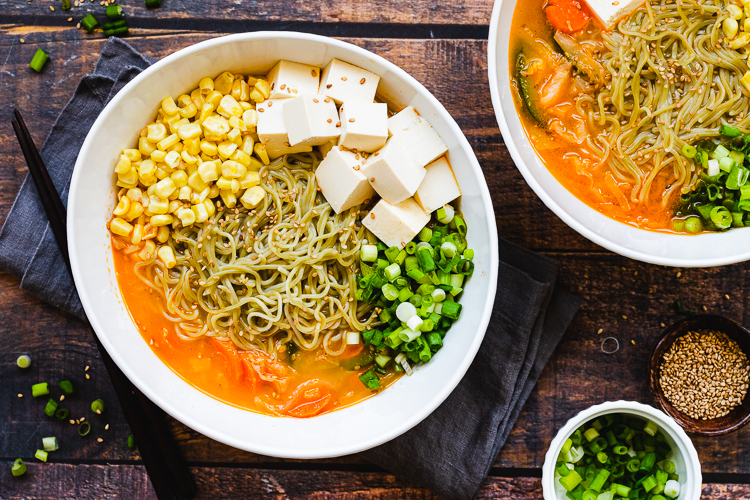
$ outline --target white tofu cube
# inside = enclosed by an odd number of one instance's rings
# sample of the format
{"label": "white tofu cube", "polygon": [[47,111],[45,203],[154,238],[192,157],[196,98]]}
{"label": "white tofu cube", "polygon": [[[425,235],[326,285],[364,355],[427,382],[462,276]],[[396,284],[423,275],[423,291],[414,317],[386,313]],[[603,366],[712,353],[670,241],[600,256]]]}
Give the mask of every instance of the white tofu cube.
{"label": "white tofu cube", "polygon": [[347,151],[342,151],[337,147],[330,151],[316,169],[315,174],[318,184],[323,194],[336,213],[340,213],[373,197],[375,193],[364,174],[360,170],[360,161],[357,154]]}
{"label": "white tofu cube", "polygon": [[415,200],[419,203],[425,212],[430,213],[459,197],[461,193],[459,186],[451,167],[446,157],[441,157],[426,166],[426,174],[416,193],[414,195]]}
{"label": "white tofu cube", "polygon": [[384,200],[380,200],[370,212],[362,220],[364,226],[368,229],[384,243],[390,247],[395,246],[402,248],[413,239],[430,220],[430,216],[425,213],[413,198],[409,198],[396,205],[393,205]]}
{"label": "white tofu cube", "polygon": [[354,101],[373,103],[380,78],[377,74],[334,58],[322,71],[319,93],[324,94],[334,99],[337,104]]}
{"label": "white tofu cube", "polygon": [[376,192],[389,203],[395,205],[410,197],[416,192],[426,173],[424,168],[416,164],[410,159],[406,145],[398,138],[391,138],[384,147],[374,153],[364,162],[363,172]]}
{"label": "white tofu cube", "polygon": [[321,145],[340,136],[339,115],[335,104],[331,98],[321,95],[304,95],[285,102],[283,113],[285,126],[289,137],[289,141],[292,146],[310,146]]}
{"label": "white tofu cube", "polygon": [[390,134],[402,138],[409,146],[408,151],[413,161],[421,167],[425,166],[446,153],[448,148],[437,133],[427,121],[421,117],[414,107],[410,106],[388,119],[388,126]]}
{"label": "white tofu cube", "polygon": [[592,12],[602,23],[608,29],[613,27],[619,20],[628,15],[643,4],[645,0],[586,0],[586,4],[588,5]]}
{"label": "white tofu cube", "polygon": [[342,105],[340,112],[341,124],[341,135],[340,142],[345,148],[369,153],[379,149],[384,146],[388,138],[388,112],[386,103],[372,103],[352,101]]}
{"label": "white tofu cube", "polygon": [[271,88],[270,99],[292,98],[302,95],[317,94],[319,87],[320,69],[315,66],[289,61],[281,60],[273,67],[267,75],[267,79]]}
{"label": "white tofu cube", "polygon": [[302,145],[292,147],[289,142],[287,130],[284,124],[283,109],[283,105],[287,102],[292,102],[288,99],[281,100],[267,100],[261,103],[256,106],[257,114],[257,132],[260,142],[264,144],[270,158],[274,159],[283,155],[299,152],[308,152],[313,150],[310,146]]}

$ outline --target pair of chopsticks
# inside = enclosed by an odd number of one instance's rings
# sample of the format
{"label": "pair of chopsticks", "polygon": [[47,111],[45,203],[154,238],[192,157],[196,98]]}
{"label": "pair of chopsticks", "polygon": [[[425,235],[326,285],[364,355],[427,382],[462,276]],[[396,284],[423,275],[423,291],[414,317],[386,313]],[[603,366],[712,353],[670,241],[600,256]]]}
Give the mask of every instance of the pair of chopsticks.
{"label": "pair of chopsticks", "polygon": [[[96,334],[92,331],[95,341],[135,440],[158,499],[163,500],[190,500],[196,496],[196,487],[192,477],[180,453],[167,428],[162,411],[132,384],[117,366],[104,348]],[[66,232],[66,209],[52,181],[19,111],[14,109],[13,127],[49,221],[58,246],[64,258],[68,271],[71,271]]]}

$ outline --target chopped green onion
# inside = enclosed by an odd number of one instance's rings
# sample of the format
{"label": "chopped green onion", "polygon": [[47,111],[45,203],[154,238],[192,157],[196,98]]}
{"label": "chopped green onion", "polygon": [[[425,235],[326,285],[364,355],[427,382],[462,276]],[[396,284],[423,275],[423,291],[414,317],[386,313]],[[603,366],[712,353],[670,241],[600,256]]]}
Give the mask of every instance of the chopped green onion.
{"label": "chopped green onion", "polygon": [[590,442],[594,441],[598,436],[599,438],[599,433],[594,427],[587,429],[584,433],[584,437]]}
{"label": "chopped green onion", "polygon": [[384,273],[386,278],[390,281],[394,280],[401,275],[401,269],[398,263],[394,263],[385,268]]}
{"label": "chopped green onion", "polygon": [[653,422],[652,421],[648,421],[643,430],[647,434],[651,436],[655,436],[658,430],[658,429],[657,425]]}
{"label": "chopped green onion", "polygon": [[61,6],[63,10],[69,10],[72,8],[71,1],[69,0],[62,0],[62,4]]}
{"label": "chopped green onion", "polygon": [[58,404],[54,399],[50,398],[47,403],[44,410],[45,415],[49,417],[53,417],[58,408]]}
{"label": "chopped green onion", "polygon": [[726,172],[731,172],[732,168],[738,164],[731,158],[732,157],[727,156],[722,158],[719,161],[719,165],[720,169]]}
{"label": "chopped green onion", "polygon": [[375,357],[375,360],[376,364],[382,368],[386,368],[385,367],[391,359],[391,357],[385,355],[379,354]]}
{"label": "chopped green onion", "polygon": [[698,233],[703,230],[703,226],[702,222],[700,218],[696,216],[692,216],[685,219],[685,230],[690,233]]}
{"label": "chopped green onion", "polygon": [[91,405],[91,410],[98,414],[101,414],[105,409],[105,404],[103,400],[100,399],[94,400]]}
{"label": "chopped green onion", "polygon": [[89,13],[81,20],[81,26],[90,34],[99,24],[95,17]]}
{"label": "chopped green onion", "polygon": [[678,481],[669,479],[665,484],[664,491],[665,495],[671,498],[676,498],[679,496],[681,487]]}
{"label": "chopped green onion", "polygon": [[49,393],[49,387],[48,383],[40,383],[32,385],[32,393],[33,397],[43,396],[44,395],[48,395]]}
{"label": "chopped green onion", "polygon": [[695,147],[686,144],[682,149],[683,155],[690,159],[696,158],[695,157],[697,151]]}
{"label": "chopped green onion", "polygon": [[656,479],[652,476],[648,476],[643,480],[641,484],[646,491],[647,492],[651,491],[657,484]]}
{"label": "chopped green onion", "polygon": [[725,229],[730,227],[733,221],[732,214],[726,207],[722,206],[717,206],[711,210],[710,214],[710,218],[713,223],[717,228],[721,229]]}
{"label": "chopped green onion", "polygon": [[444,255],[448,258],[453,258],[456,254],[456,247],[452,242],[446,241],[441,244],[440,248]]}
{"label": "chopped green onion", "polygon": [[467,260],[473,260],[474,256],[474,252],[472,249],[468,249],[468,247],[463,253],[463,258]]}
{"label": "chopped green onion", "polygon": [[123,27],[117,28],[116,29],[106,30],[103,31],[104,35],[108,37],[113,36],[118,36],[122,35],[127,34],[129,30],[127,26]]}
{"label": "chopped green onion", "polygon": [[439,304],[442,305],[441,315],[450,319],[457,319],[460,314],[462,306],[456,302],[443,302]]}
{"label": "chopped green onion", "polygon": [[65,409],[57,409],[55,412],[54,416],[59,420],[66,420],[70,413],[69,410]]}
{"label": "chopped green onion", "polygon": [[31,364],[31,358],[27,355],[21,355],[17,360],[17,366],[21,368],[28,368]]}
{"label": "chopped green onion", "polygon": [[409,302],[404,302],[399,304],[396,310],[396,315],[399,320],[405,323],[412,317],[417,314],[416,307]]}
{"label": "chopped green onion", "polygon": [[735,137],[740,135],[741,133],[739,129],[738,128],[722,124],[719,129],[719,133],[722,135],[729,137]]}
{"label": "chopped green onion", "polygon": [[401,302],[407,302],[414,293],[408,288],[402,288],[398,293],[398,300]]}
{"label": "chopped green onion", "polygon": [[35,454],[35,458],[36,458],[43,462],[46,462],[48,457],[48,453],[46,451],[38,449]]}
{"label": "chopped green onion", "polygon": [[467,232],[467,227],[465,223],[461,217],[457,215],[456,215],[453,222],[455,225],[458,232],[460,236],[465,237]]}
{"label": "chopped green onion", "polygon": [[360,251],[360,260],[364,262],[374,262],[377,260],[378,252],[376,245],[362,245]]}
{"label": "chopped green onion", "polygon": [[12,467],[12,475],[17,477],[22,475],[26,473],[27,469],[26,465],[22,459],[21,458],[17,458],[14,463]]}
{"label": "chopped green onion", "polygon": [[460,288],[462,287],[464,279],[464,275],[462,274],[451,274],[450,277],[450,285],[452,288],[451,292],[453,292],[453,289]]}
{"label": "chopped green onion", "polygon": [[[422,326],[423,322],[422,318],[418,315],[415,315],[410,318],[406,323],[408,328],[415,331],[415,332],[419,332]],[[401,337],[403,340],[403,336]],[[403,331],[402,334],[403,335]]]}
{"label": "chopped green onion", "polygon": [[156,8],[160,7],[161,3],[162,0],[145,0],[145,4],[147,8]]}
{"label": "chopped green onion", "polygon": [[[413,330],[408,328],[406,328],[399,333],[399,339],[403,342],[410,342],[419,337],[421,333],[417,330]],[[414,318],[419,318],[418,316],[414,316]]]}
{"label": "chopped green onion", "polygon": [[127,441],[127,445],[129,449],[135,449],[135,440],[133,435],[128,435]]}
{"label": "chopped green onion", "polygon": [[425,248],[419,248],[416,253],[417,258],[420,266],[423,272],[427,273],[431,271],[434,271],[437,267],[429,250]]}
{"label": "chopped green onion", "polygon": [[469,260],[462,260],[457,266],[457,270],[463,275],[469,275],[473,274],[474,268],[475,267],[473,261]]}
{"label": "chopped green onion", "polygon": [[37,72],[41,72],[41,71],[48,60],[50,56],[41,49],[37,49],[37,50],[31,61],[29,65],[33,70]]}
{"label": "chopped green onion", "polygon": [[420,232],[417,237],[418,238],[420,242],[428,242],[431,240],[433,233],[432,229],[428,228],[429,227],[424,227]]}
{"label": "chopped green onion", "polygon": [[115,20],[120,19],[123,15],[123,8],[119,5],[114,4],[107,6],[105,12],[108,18]]}
{"label": "chopped green onion", "polygon": [[433,291],[431,295],[434,303],[439,303],[444,301],[446,297],[446,292],[442,289],[438,288]]}
{"label": "chopped green onion", "polygon": [[676,470],[676,466],[674,462],[670,461],[664,461],[662,465],[663,470],[669,474],[673,474]]}
{"label": "chopped green onion", "polygon": [[718,145],[714,150],[711,156],[716,159],[719,160],[729,155],[729,150],[725,147],[722,145]]}
{"label": "chopped green onion", "polygon": [[443,224],[448,224],[453,221],[454,216],[455,212],[452,206],[447,204],[437,210],[436,215],[437,220]]}
{"label": "chopped green onion", "polygon": [[411,241],[406,245],[405,250],[408,255],[412,255],[416,252],[417,244],[413,241]]}
{"label": "chopped green onion", "polygon": [[56,437],[46,437],[42,439],[43,443],[43,447],[45,451],[49,452],[51,451],[55,451],[59,449],[58,443]]}
{"label": "chopped green onion", "polygon": [[75,391],[73,385],[71,381],[66,379],[57,383],[58,386],[61,390],[66,396],[72,395]]}
{"label": "chopped green onion", "polygon": [[91,426],[89,422],[85,421],[80,424],[78,431],[78,434],[82,437],[83,437],[87,436],[90,432],[91,430]]}
{"label": "chopped green onion", "polygon": [[360,342],[360,333],[357,331],[351,331],[346,333],[346,344],[349,345],[358,345]]}
{"label": "chopped green onion", "polygon": [[570,471],[570,469],[565,462],[561,461],[558,461],[555,468],[556,472],[562,477],[569,475]]}
{"label": "chopped green onion", "polygon": [[571,491],[577,487],[584,479],[579,475],[577,471],[571,470],[568,475],[560,478],[560,483],[567,491]]}
{"label": "chopped green onion", "polygon": [[399,248],[395,246],[387,248],[384,252],[384,253],[389,262],[389,263],[393,263],[400,252],[400,248]]}
{"label": "chopped green onion", "polygon": [[380,384],[379,379],[375,372],[372,368],[359,376],[360,381],[369,389],[373,390],[381,388]]}
{"label": "chopped green onion", "polygon": [[392,301],[398,298],[400,293],[396,286],[390,283],[386,283],[386,284],[382,286],[381,290],[384,296],[387,300]]}

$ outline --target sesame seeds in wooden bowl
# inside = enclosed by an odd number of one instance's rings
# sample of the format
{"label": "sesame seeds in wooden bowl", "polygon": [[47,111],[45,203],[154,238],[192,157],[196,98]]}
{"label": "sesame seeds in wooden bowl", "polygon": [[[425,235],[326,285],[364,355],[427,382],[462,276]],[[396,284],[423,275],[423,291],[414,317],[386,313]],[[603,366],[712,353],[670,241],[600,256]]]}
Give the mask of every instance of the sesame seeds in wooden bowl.
{"label": "sesame seeds in wooden bowl", "polygon": [[650,389],[656,404],[688,432],[701,435],[717,435],[729,433],[740,428],[750,420],[750,398],[747,397],[749,372],[747,355],[750,351],[750,331],[737,323],[721,316],[701,315],[686,319],[669,327],[654,348],[649,361]]}

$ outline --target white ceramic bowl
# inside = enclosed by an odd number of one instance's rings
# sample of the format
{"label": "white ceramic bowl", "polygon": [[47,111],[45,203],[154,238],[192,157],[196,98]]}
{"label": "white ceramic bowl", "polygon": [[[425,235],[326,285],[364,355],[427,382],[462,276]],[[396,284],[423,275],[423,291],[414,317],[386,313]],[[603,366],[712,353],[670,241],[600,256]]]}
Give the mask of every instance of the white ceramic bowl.
{"label": "white ceramic bowl", "polygon": [[612,413],[625,413],[653,421],[664,434],[668,444],[673,448],[668,458],[676,464],[676,473],[680,476],[681,490],[678,500],[699,500],[701,495],[702,474],[698,457],[692,442],[682,428],[670,417],[661,411],[650,406],[635,402],[620,401],[602,403],[583,411],[569,420],[552,441],[546,455],[542,471],[542,484],[544,500],[565,500],[565,490],[555,478],[555,465],[563,444],[572,433],[583,424],[600,416]]}
{"label": "white ceramic bowl", "polygon": [[[489,193],[480,167],[467,140],[446,110],[423,86],[398,67],[371,52],[343,42],[319,36],[286,32],[257,32],[212,39],[179,51],[152,65],[120,91],[101,113],[83,144],[73,174],[68,202],[68,238],[73,275],[80,297],[91,324],[114,361],[140,390],[172,416],[206,436],[238,448],[267,455],[300,458],[330,457],[357,452],[380,444],[405,432],[430,414],[452,391],[464,375],[482,341],[493,306],[497,276],[498,252],[495,219]],[[446,338],[444,347],[428,364],[376,396],[354,406],[310,419],[274,418],[239,409],[216,400],[191,386],[162,363],[141,337],[125,308],[116,281],[106,223],[115,203],[113,167],[122,149],[133,145],[141,128],[152,119],[163,96],[177,96],[196,87],[200,78],[226,70],[242,73],[266,73],[279,58],[323,66],[336,57],[381,75],[379,95],[397,108],[412,104],[430,122],[449,147],[449,155],[462,189],[462,208],[469,229],[468,242],[475,251],[475,271],[462,297],[463,313]]]}
{"label": "white ceramic bowl", "polygon": [[531,187],[547,206],[568,225],[593,242],[619,254],[635,259],[656,264],[684,267],[704,267],[729,264],[750,259],[750,228],[734,229],[724,233],[709,233],[698,235],[665,234],[639,229],[607,217],[579,200],[557,181],[540,160],[524,131],[513,100],[509,66],[509,35],[513,14],[518,0],[496,0],[491,20],[488,45],[488,66],[490,90],[495,114],[506,145],[517,167]]}

